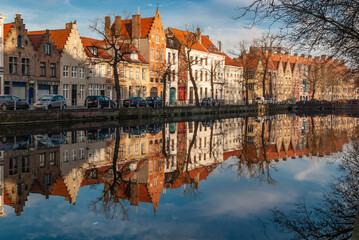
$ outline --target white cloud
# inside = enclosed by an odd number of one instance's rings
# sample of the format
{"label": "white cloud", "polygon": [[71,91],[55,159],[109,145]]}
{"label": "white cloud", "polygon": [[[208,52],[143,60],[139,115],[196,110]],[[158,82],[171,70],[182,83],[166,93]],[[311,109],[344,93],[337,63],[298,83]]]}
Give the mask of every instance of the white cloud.
{"label": "white cloud", "polygon": [[238,191],[237,193],[225,194],[226,197],[223,198],[224,194],[218,194],[214,197],[208,198],[205,203],[201,203],[206,206],[205,210],[202,214],[206,216],[215,218],[220,215],[225,216],[225,215],[243,218],[245,218],[249,216],[258,215],[262,212],[266,211],[270,208],[279,204],[280,203],[292,201],[298,194],[294,191],[278,191],[271,189],[267,191],[255,189],[256,190],[246,190]]}

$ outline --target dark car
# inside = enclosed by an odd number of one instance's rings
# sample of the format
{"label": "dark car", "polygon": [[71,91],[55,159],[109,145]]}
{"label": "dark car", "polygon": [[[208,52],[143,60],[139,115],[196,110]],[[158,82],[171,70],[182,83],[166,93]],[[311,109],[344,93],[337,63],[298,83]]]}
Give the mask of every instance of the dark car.
{"label": "dark car", "polygon": [[57,95],[52,94],[48,95],[45,95],[43,96],[35,103],[34,108],[37,109],[54,109],[52,108],[66,109],[66,99],[61,95]]}
{"label": "dark car", "polygon": [[87,131],[87,138],[88,140],[92,140],[101,141],[110,138],[114,132],[114,129],[110,128],[104,128],[102,129],[92,129]]}
{"label": "dark car", "polygon": [[114,108],[116,105],[114,101],[113,101],[109,98],[105,96],[88,96],[85,101],[85,107],[90,108]]}
{"label": "dark car", "polygon": [[208,98],[203,98],[202,101],[201,105],[204,106],[212,106],[216,105],[216,100],[210,97]]}
{"label": "dark car", "polygon": [[157,96],[153,97],[147,97],[146,99],[148,106],[155,107],[163,106],[163,102],[161,98]]}
{"label": "dark car", "polygon": [[308,102],[312,104],[314,104],[312,103],[316,104],[320,103],[320,100],[316,99],[312,99]]}
{"label": "dark car", "polygon": [[0,97],[0,107],[2,111],[13,109],[11,110],[18,109],[29,109],[29,104],[24,100],[22,100],[15,96],[3,95],[1,96]]}
{"label": "dark car", "polygon": [[162,131],[162,126],[159,124],[152,124],[147,127],[147,132],[151,134],[151,135],[155,135]]}
{"label": "dark car", "polygon": [[131,136],[138,136],[146,133],[147,129],[146,125],[142,125],[140,126],[136,126],[126,127],[124,128],[124,132]]}
{"label": "dark car", "polygon": [[137,108],[140,107],[146,107],[147,105],[147,101],[140,97],[131,97],[124,100],[123,101],[123,106],[127,107],[131,107],[132,106]]}

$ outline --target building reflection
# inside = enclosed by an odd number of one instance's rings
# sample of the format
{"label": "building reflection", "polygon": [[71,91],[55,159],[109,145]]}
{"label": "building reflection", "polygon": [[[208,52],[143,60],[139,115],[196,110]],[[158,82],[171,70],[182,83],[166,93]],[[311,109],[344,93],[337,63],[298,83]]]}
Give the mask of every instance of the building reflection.
{"label": "building reflection", "polygon": [[133,206],[139,206],[140,202],[151,203],[155,212],[159,206],[161,195],[172,189],[183,187],[185,193],[195,197],[201,181],[205,180],[216,168],[229,158],[234,159],[236,170],[240,177],[257,178],[268,183],[276,182],[270,175],[271,166],[281,160],[307,156],[315,161],[321,157],[342,151],[344,145],[353,139],[357,131],[358,119],[342,116],[300,117],[292,115],[277,115],[277,116],[238,118],[192,122],[157,124],[141,126],[81,130],[54,134],[8,137],[1,137],[0,148],[0,216],[6,216],[4,205],[10,205],[18,216],[23,212],[29,194],[42,194],[47,200],[51,196],[60,196],[70,203],[75,205],[79,189],[84,186],[97,185],[103,188],[103,194],[96,202],[107,203],[124,201]]}

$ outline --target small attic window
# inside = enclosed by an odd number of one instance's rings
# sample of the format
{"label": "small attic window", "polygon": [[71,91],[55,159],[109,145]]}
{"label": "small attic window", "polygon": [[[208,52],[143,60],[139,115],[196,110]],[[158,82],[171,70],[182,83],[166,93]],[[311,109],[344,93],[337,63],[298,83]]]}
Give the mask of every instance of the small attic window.
{"label": "small attic window", "polygon": [[97,56],[98,56],[98,48],[95,46],[89,46],[88,49],[91,53],[92,55]]}
{"label": "small attic window", "polygon": [[17,47],[22,47],[22,36],[20,35],[18,35],[17,40]]}
{"label": "small attic window", "polygon": [[134,60],[138,60],[138,56],[137,52],[131,52],[130,55],[131,59]]}

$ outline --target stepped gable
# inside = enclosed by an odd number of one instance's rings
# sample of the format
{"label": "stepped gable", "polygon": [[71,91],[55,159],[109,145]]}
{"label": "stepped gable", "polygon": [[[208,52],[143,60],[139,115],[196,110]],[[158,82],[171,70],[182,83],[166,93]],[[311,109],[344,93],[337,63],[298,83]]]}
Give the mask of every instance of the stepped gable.
{"label": "stepped gable", "polygon": [[[71,29],[58,29],[56,30],[49,30],[49,32],[59,52],[62,52],[64,48],[68,38],[71,31]],[[28,32],[29,37],[31,35],[45,34],[46,32],[46,30],[42,30],[40,31],[34,31]]]}

